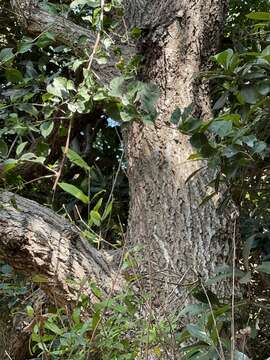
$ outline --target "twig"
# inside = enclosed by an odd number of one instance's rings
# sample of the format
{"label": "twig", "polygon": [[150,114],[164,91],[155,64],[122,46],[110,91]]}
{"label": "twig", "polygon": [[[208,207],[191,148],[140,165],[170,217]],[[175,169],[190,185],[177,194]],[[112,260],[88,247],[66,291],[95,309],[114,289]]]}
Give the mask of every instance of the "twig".
{"label": "twig", "polygon": [[72,126],[72,120],[71,118],[69,125],[67,138],[64,150],[63,157],[61,162],[60,167],[57,173],[56,174],[56,178],[53,187],[53,198],[60,178],[61,176],[65,161],[66,157],[69,147],[70,142],[70,138]]}
{"label": "twig", "polygon": [[220,349],[220,354],[216,348],[216,352],[217,351],[220,358],[220,359],[225,360],[225,357],[223,348],[221,340],[219,334],[218,330],[217,325],[216,319],[213,310],[212,305],[206,290],[202,282],[200,284],[204,292],[208,302],[208,306],[209,305],[212,317],[215,328],[218,341]]}
{"label": "twig", "polygon": [[9,360],[13,360],[12,359],[6,350],[5,349],[5,353]]}
{"label": "twig", "polygon": [[89,58],[89,61],[87,69],[90,70],[94,57],[95,53],[96,54],[99,43],[101,38],[101,34],[103,26],[104,10],[104,8],[105,0],[100,0],[100,7],[101,11],[100,16],[100,21],[99,28],[96,40],[94,46],[93,50]]}
{"label": "twig", "polygon": [[234,317],[235,309],[235,273],[236,253],[236,213],[234,213],[235,218],[234,221],[233,241],[233,258],[232,281],[232,301],[231,320],[231,360],[234,360],[235,346],[235,315]]}

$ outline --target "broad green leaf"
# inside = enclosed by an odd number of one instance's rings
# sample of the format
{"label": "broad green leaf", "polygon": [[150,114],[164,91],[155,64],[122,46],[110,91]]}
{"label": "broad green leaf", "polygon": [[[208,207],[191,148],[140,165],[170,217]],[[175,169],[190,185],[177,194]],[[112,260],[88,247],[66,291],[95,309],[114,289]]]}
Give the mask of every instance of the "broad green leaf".
{"label": "broad green leaf", "polygon": [[5,48],[0,51],[0,64],[1,64],[8,61],[14,57],[13,50],[12,48]]}
{"label": "broad green leaf", "polygon": [[218,110],[224,107],[225,104],[228,98],[229,93],[227,92],[226,92],[222,94],[215,103],[213,107],[214,110]]}
{"label": "broad green leaf", "polygon": [[251,86],[245,86],[240,92],[240,94],[246,103],[251,104],[255,104],[258,98],[258,94],[255,88]]}
{"label": "broad green leaf", "polygon": [[234,53],[235,52],[231,49],[226,49],[226,50],[212,57],[216,62],[226,70],[228,70],[229,67],[231,63]]}
{"label": "broad green leaf", "polygon": [[270,261],[266,261],[264,262],[256,268],[259,272],[261,272],[265,273],[270,274]]}
{"label": "broad green leaf", "polygon": [[121,76],[117,77],[116,77],[110,82],[109,91],[109,95],[113,97],[117,97],[121,98],[123,95],[123,88],[125,81],[125,77]]}
{"label": "broad green leaf", "polygon": [[254,12],[247,14],[246,17],[253,20],[266,21],[270,21],[270,13],[268,12]]}
{"label": "broad green leaf", "polygon": [[212,340],[211,339],[204,330],[199,327],[198,325],[188,324],[186,327],[187,331],[194,337],[204,342],[205,342],[210,345],[212,344]]}
{"label": "broad green leaf", "polygon": [[191,117],[187,119],[182,121],[182,124],[180,121],[179,128],[182,132],[186,134],[191,135],[200,129],[203,124],[202,120],[197,118]]}
{"label": "broad green leaf", "polygon": [[18,70],[14,68],[9,68],[5,70],[5,75],[7,79],[7,80],[13,83],[15,83],[19,82],[23,80],[23,76],[21,72]]}
{"label": "broad green leaf", "polygon": [[73,150],[69,149],[68,150],[66,155],[69,160],[73,163],[80,167],[89,172],[91,170],[90,166],[86,163],[80,155]]}
{"label": "broad green leaf", "polygon": [[253,148],[254,152],[260,154],[258,153],[263,153],[267,147],[267,144],[263,141],[257,141],[256,143],[255,141]]}
{"label": "broad green leaf", "polygon": [[223,151],[223,155],[227,158],[231,158],[237,154],[239,153],[239,148],[238,150],[237,146],[233,145],[229,145],[228,147],[227,145]]}
{"label": "broad green leaf", "polygon": [[18,147],[16,149],[16,155],[19,156],[23,151],[28,143],[27,141],[25,142],[24,142],[18,145]]}
{"label": "broad green leaf", "polygon": [[47,92],[58,97],[62,98],[67,95],[68,92],[67,87],[67,79],[64,77],[58,77],[54,78],[53,82],[47,86]]}
{"label": "broad green leaf", "polygon": [[40,127],[41,135],[45,138],[46,138],[50,135],[53,130],[54,126],[54,122],[52,121],[45,121],[47,122],[43,122]]}
{"label": "broad green leaf", "polygon": [[208,130],[221,138],[223,138],[231,133],[232,129],[232,123],[231,121],[221,120],[214,120],[208,128]]}
{"label": "broad green leaf", "polygon": [[90,213],[90,223],[92,222],[97,226],[99,227],[101,224],[101,217],[99,213],[97,211],[93,210]]}
{"label": "broad green leaf", "polygon": [[33,45],[33,40],[28,38],[23,38],[19,44],[18,47],[18,53],[22,53],[21,54],[25,53],[31,49]]}
{"label": "broad green leaf", "polygon": [[192,292],[192,296],[201,302],[207,304],[209,304],[209,300],[212,305],[219,305],[220,303],[218,298],[216,294],[209,290],[206,290],[206,294],[204,290],[199,288],[200,289],[197,289]]}
{"label": "broad green leaf", "polygon": [[53,332],[54,334],[61,335],[65,332],[65,329],[60,329],[55,323],[48,321],[46,321],[44,325],[44,329],[45,328]]}
{"label": "broad green leaf", "polygon": [[43,48],[48,46],[49,45],[55,40],[55,36],[54,33],[50,32],[45,32],[40,36],[36,42],[36,44],[39,48]]}
{"label": "broad green leaf", "polygon": [[87,204],[89,203],[89,199],[80,189],[75,186],[74,185],[63,182],[62,182],[58,184],[63,190],[75,197],[81,201],[85,204]]}

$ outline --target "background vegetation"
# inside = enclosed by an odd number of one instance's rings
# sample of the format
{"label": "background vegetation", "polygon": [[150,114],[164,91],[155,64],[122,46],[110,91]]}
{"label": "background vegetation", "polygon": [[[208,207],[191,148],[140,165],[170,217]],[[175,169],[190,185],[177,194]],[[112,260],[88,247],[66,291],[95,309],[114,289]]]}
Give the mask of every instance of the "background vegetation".
{"label": "background vegetation", "polygon": [[[1,263],[0,306],[9,309],[11,315],[21,310],[34,320],[29,348],[34,356],[45,359],[135,359],[147,347],[160,359],[165,354],[183,355],[187,359],[226,359],[230,351],[230,326],[237,327],[235,359],[267,359],[270,353],[269,339],[270,227],[269,119],[270,111],[270,3],[266,1],[231,1],[229,14],[224,31],[223,51],[212,57],[209,72],[200,75],[206,80],[210,80],[213,103],[213,118],[206,122],[193,116],[192,106],[188,109],[176,109],[172,116],[172,123],[189,136],[194,149],[191,161],[205,159],[213,174],[209,199],[226,184],[228,188],[219,211],[232,199],[240,208],[241,238],[236,244],[237,259],[233,267],[217,269],[217,275],[206,283],[200,282],[191,291],[197,303],[175,311],[171,318],[156,322],[154,318],[149,320],[143,311],[149,294],[126,288],[122,293],[92,306],[84,296],[79,297],[76,309],[71,314],[66,309],[44,306],[41,316],[27,299],[38,287],[39,279],[33,284],[28,283],[8,265]],[[49,31],[35,38],[23,37],[7,3],[2,2],[0,25],[2,29],[0,59],[1,70],[0,121],[0,186],[50,207],[70,220],[78,227],[89,242],[98,248],[123,247],[128,212],[128,196],[127,165],[123,154],[122,131],[128,121],[153,122],[156,116],[155,102],[159,96],[155,86],[134,80],[140,69],[142,58],[137,56],[124,63],[120,50],[116,52],[119,59],[118,65],[123,75],[112,80],[108,87],[100,86],[91,69],[91,54],[74,55],[68,47],[55,44],[54,34]],[[109,2],[102,9],[99,1],[74,1],[43,1],[43,5],[53,13],[59,13],[102,34],[103,50],[95,54],[98,64],[104,64],[115,36],[139,38],[141,29],[135,29],[129,34],[120,32],[122,5],[116,0]],[[233,303],[230,299],[221,299],[210,290],[210,286],[229,277],[239,279],[241,290]],[[138,249],[126,254],[122,266],[135,272]],[[91,318],[84,318],[84,312],[91,306]],[[100,290],[93,283],[93,290],[101,297]]]}

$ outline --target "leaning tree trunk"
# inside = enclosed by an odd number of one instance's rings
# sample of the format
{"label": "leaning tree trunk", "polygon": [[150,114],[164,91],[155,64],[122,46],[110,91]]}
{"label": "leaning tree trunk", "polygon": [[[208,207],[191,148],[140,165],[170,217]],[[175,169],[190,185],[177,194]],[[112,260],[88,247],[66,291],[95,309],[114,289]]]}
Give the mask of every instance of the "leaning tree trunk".
{"label": "leaning tree trunk", "polygon": [[[217,50],[226,8],[226,0],[125,0],[126,22],[129,27],[136,26],[144,29],[143,50],[145,54],[145,66],[142,76],[144,80],[158,84],[162,92],[158,106],[159,118],[155,125],[149,127],[135,122],[127,128],[125,134],[125,144],[129,167],[130,202],[129,223],[127,238],[129,246],[141,245],[143,257],[139,254],[140,268],[148,281],[157,307],[167,309],[177,302],[185,303],[187,293],[185,285],[192,283],[200,276],[207,277],[213,273],[215,267],[227,259],[232,231],[231,208],[221,215],[217,212],[218,198],[212,198],[203,206],[199,206],[206,193],[210,175],[202,171],[186,184],[187,177],[203,165],[198,162],[186,161],[193,150],[187,138],[169,123],[170,115],[176,106],[184,108],[193,103],[196,115],[206,118],[212,115],[207,86],[197,79],[199,72],[206,69],[209,56]],[[16,207],[10,203],[11,194],[3,194],[1,198],[4,204],[0,209],[2,216],[2,227],[0,222],[0,248],[3,258],[19,270],[24,270],[28,277],[37,274],[50,279],[42,286],[50,298],[55,302],[55,296],[61,301],[75,301],[76,289],[69,287],[66,280],[93,277],[95,281],[105,284],[104,291],[115,287],[115,271],[102,254],[98,254],[88,246],[75,230],[43,208],[16,196]],[[21,23],[29,33],[38,33],[53,27],[57,40],[73,46],[76,35],[85,34],[90,38],[89,46],[93,45],[94,38],[91,33],[57,16],[47,14],[39,8],[38,2],[26,1],[11,0]],[[117,73],[96,67],[95,71],[101,80],[107,81]],[[91,295],[91,290],[87,286],[83,289]],[[130,46],[124,54],[134,51]],[[114,57],[108,68],[113,69]],[[21,258],[27,259],[25,267]]]}
{"label": "leaning tree trunk", "polygon": [[[154,297],[163,305],[167,302],[175,305],[174,300],[184,303],[187,292],[184,285],[194,283],[199,275],[206,278],[212,274],[217,264],[223,263],[227,257],[233,228],[231,218],[232,208],[221,215],[217,212],[217,197],[210,200],[203,206],[199,205],[207,193],[207,185],[212,176],[202,171],[186,184],[187,178],[202,166],[201,162],[186,161],[193,151],[188,139],[170,124],[170,116],[177,105],[182,109],[194,103],[194,113],[202,118],[211,117],[211,108],[207,86],[198,80],[199,73],[207,68],[208,57],[217,51],[226,9],[226,0],[197,0],[164,2],[161,6],[159,1],[146,2],[146,12],[142,5],[143,2],[138,0],[129,4],[130,24],[147,26],[153,22],[153,28],[144,47],[146,52],[146,63],[143,76],[145,81],[150,81],[158,84],[161,90],[161,97],[158,105],[159,117],[156,125],[152,127],[134,123],[129,127],[126,146],[129,166],[130,205],[128,239],[129,243],[143,245],[144,270],[148,270],[148,276]],[[168,299],[168,289],[171,295]]]}

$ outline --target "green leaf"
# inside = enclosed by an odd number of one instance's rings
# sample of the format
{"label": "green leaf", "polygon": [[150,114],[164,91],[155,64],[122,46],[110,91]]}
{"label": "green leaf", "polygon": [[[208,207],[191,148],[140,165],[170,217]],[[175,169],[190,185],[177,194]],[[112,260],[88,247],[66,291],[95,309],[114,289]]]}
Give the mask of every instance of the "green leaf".
{"label": "green leaf", "polygon": [[21,54],[25,53],[31,49],[33,45],[33,40],[28,38],[23,38],[19,44],[18,47],[18,53],[22,53]]}
{"label": "green leaf", "polygon": [[116,77],[112,80],[111,81],[109,87],[109,95],[113,97],[117,97],[121,98],[123,95],[123,88],[125,81],[125,77],[121,76],[117,77]]}
{"label": "green leaf", "polygon": [[208,130],[213,133],[217,135],[221,138],[223,138],[231,133],[232,129],[232,123],[231,121],[221,120],[214,120],[209,127]]}
{"label": "green leaf", "polygon": [[104,221],[111,213],[112,212],[113,200],[111,201],[110,202],[104,211],[102,216],[101,221]]}
{"label": "green leaf", "polygon": [[0,63],[3,63],[8,61],[14,57],[15,55],[13,53],[13,49],[11,48],[5,48],[0,51]]}
{"label": "green leaf", "polygon": [[182,121],[182,124],[180,121],[179,127],[180,131],[184,133],[185,134],[191,135],[200,129],[203,124],[202,120],[197,118],[191,117],[190,117],[187,119]]}
{"label": "green leaf", "polygon": [[92,222],[97,226],[99,227],[101,224],[101,217],[99,213],[97,211],[93,210],[90,213],[90,222]]}
{"label": "green leaf", "polygon": [[33,317],[34,315],[34,311],[33,307],[28,305],[27,307],[26,305],[26,310],[27,314],[29,317]]}
{"label": "green leaf", "polygon": [[140,82],[138,88],[137,95],[135,101],[135,102],[139,101],[140,105],[140,108],[149,116],[143,116],[143,120],[152,122],[153,121],[154,121],[157,115],[156,106],[157,101],[159,98],[160,94],[158,86],[157,86],[153,84],[147,84]]}
{"label": "green leaf", "polygon": [[71,2],[70,7],[72,10],[76,10],[77,7],[82,8],[86,5],[91,6],[89,7],[95,8],[100,6],[100,0],[75,0]]}
{"label": "green leaf", "polygon": [[12,82],[10,83],[15,83],[19,82],[23,80],[23,76],[21,72],[18,70],[14,68],[13,68],[6,69],[5,74],[5,75],[8,81]]}
{"label": "green leaf", "polygon": [[225,104],[228,98],[229,93],[227,92],[226,92],[222,94],[215,103],[213,107],[214,110],[218,110],[224,107]]}
{"label": "green leaf", "polygon": [[234,360],[251,360],[248,356],[241,352],[237,351],[235,351],[234,354]]}
{"label": "green leaf", "polygon": [[28,143],[27,141],[25,142],[24,142],[18,145],[18,147],[16,149],[16,155],[19,156],[23,151]]}
{"label": "green leaf", "polygon": [[82,308],[78,307],[76,308],[75,308],[72,314],[72,318],[75,324],[80,324],[80,319],[81,309]]}
{"label": "green leaf", "polygon": [[208,144],[208,140],[205,134],[201,133],[195,133],[190,139],[190,141],[191,145],[197,149],[201,149],[204,145]]}
{"label": "green leaf", "polygon": [[259,272],[261,272],[265,273],[270,274],[270,261],[266,261],[264,262],[256,268]]}
{"label": "green leaf", "polygon": [[258,98],[258,94],[255,87],[249,86],[245,86],[240,92],[240,96],[242,96],[242,97],[246,103],[251,104],[255,104]]}
{"label": "green leaf", "polygon": [[270,21],[270,13],[268,12],[253,12],[246,15],[246,16],[248,19],[264,21]]}
{"label": "green leaf", "polygon": [[102,206],[103,198],[100,198],[94,207],[94,209],[93,210],[97,212],[98,212],[101,206]]}
{"label": "green leaf", "polygon": [[88,172],[91,170],[90,166],[86,163],[80,155],[73,150],[69,149],[68,150],[66,155],[69,160],[73,163],[82,168]]}
{"label": "green leaf", "polygon": [[45,32],[40,36],[36,42],[36,44],[39,48],[43,48],[46,47],[54,42],[55,38],[55,37],[54,33],[50,32]]}
{"label": "green leaf", "polygon": [[234,53],[234,51],[233,50],[229,48],[222,52],[212,57],[213,61],[214,60],[221,66],[226,70],[228,70],[232,60]]}
{"label": "green leaf", "polygon": [[47,92],[55,96],[62,98],[68,94],[67,85],[67,79],[64,77],[57,77],[55,78],[54,78],[53,82],[47,86]]}
{"label": "green leaf", "polygon": [[43,122],[40,127],[41,135],[45,138],[46,138],[50,135],[53,130],[54,126],[54,122],[52,121],[45,121],[47,122]]}
{"label": "green leaf", "polygon": [[85,204],[87,204],[89,203],[89,199],[80,189],[75,186],[74,185],[63,182],[62,182],[58,184],[63,190],[75,197],[81,201]]}
{"label": "green leaf", "polygon": [[56,334],[60,336],[65,332],[65,329],[60,329],[56,324],[49,321],[46,321],[44,325],[45,328],[49,330],[55,334]]}
{"label": "green leaf", "polygon": [[262,81],[264,82],[260,82],[257,86],[256,89],[261,95],[266,96],[270,91],[270,85],[269,81]]}
{"label": "green leaf", "polygon": [[229,145],[228,147],[227,145],[223,151],[223,155],[228,158],[232,158],[234,156],[239,153],[239,149],[234,145]]}
{"label": "green leaf", "polygon": [[182,115],[181,109],[178,107],[176,107],[176,108],[173,112],[170,119],[170,122],[175,125],[178,125]]}
{"label": "green leaf", "polygon": [[[14,168],[15,168],[18,162],[17,160],[13,159],[8,159],[4,161],[3,166],[4,164],[3,169],[4,173],[7,173]],[[1,140],[0,142],[1,144]]]}
{"label": "green leaf", "polygon": [[254,152],[260,154],[258,153],[263,153],[267,147],[267,144],[263,141],[257,141],[256,143],[255,141],[253,148]]}
{"label": "green leaf", "polygon": [[[206,294],[204,290],[200,289],[196,289],[192,292],[192,296],[196,299],[203,303],[208,304],[209,304],[209,302],[213,305],[220,305],[219,299],[218,298],[216,294],[209,290],[206,290]],[[206,295],[207,293],[207,297]],[[209,301],[207,300],[209,299]]]}
{"label": "green leaf", "polygon": [[1,139],[0,140],[0,156],[2,157],[6,157],[8,154],[8,147],[5,141]]}
{"label": "green leaf", "polygon": [[212,344],[212,340],[211,339],[203,329],[199,328],[199,326],[198,325],[188,324],[186,327],[187,331],[194,337],[210,345]]}

